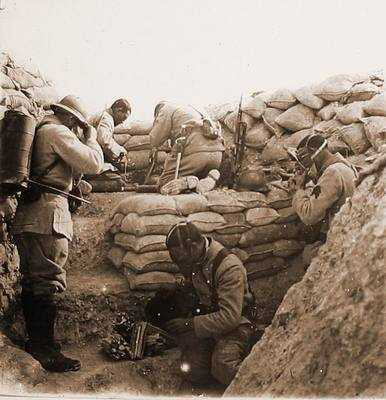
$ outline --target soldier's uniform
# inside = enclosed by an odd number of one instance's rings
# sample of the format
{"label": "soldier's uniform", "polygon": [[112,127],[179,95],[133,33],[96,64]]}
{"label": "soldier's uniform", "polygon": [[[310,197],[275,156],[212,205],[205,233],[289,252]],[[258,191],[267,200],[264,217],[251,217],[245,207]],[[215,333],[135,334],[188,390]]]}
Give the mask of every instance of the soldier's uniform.
{"label": "soldier's uniform", "polygon": [[[89,123],[97,130],[97,140],[103,151],[106,161],[110,162],[117,160],[122,153],[125,154],[127,153],[126,149],[115,141],[113,136],[114,132],[114,120],[111,114],[106,110],[101,113],[93,116],[89,119]],[[105,163],[103,170],[111,169],[111,164]]]}
{"label": "soldier's uniform", "polygon": [[[48,370],[58,372],[80,369],[80,362],[65,357],[60,353],[54,339],[54,325],[56,314],[56,307],[53,294],[63,292],[66,288],[66,272],[64,268],[68,257],[68,241],[72,239],[73,227],[67,198],[58,194],[43,191],[38,198],[31,202],[19,202],[12,228],[20,257],[20,265],[22,276],[22,305],[29,339],[25,348]],[[99,174],[103,166],[103,153],[97,141],[91,137],[82,143],[73,131],[62,125],[58,117],[54,115],[45,118],[35,135],[31,169],[31,175],[44,184],[68,192],[72,189],[74,175],[83,174]],[[67,103],[62,100],[65,107]]]}
{"label": "soldier's uniform", "polygon": [[[175,141],[180,136],[182,124],[183,125],[192,120],[201,121],[202,117],[195,109],[189,106],[178,106],[172,103],[166,102],[159,105],[157,109],[153,126],[149,134],[152,147],[156,148],[162,145],[166,140],[170,139],[173,146],[171,154],[166,159],[164,165],[164,170],[160,178],[159,183],[160,187],[173,179],[176,168],[176,148]],[[204,136],[201,129],[192,129],[186,140],[179,169],[179,176],[185,176],[194,175],[200,178],[206,177],[210,170],[219,168],[222,158],[222,154],[225,149],[223,142],[221,138],[211,139]]]}
{"label": "soldier's uniform", "polygon": [[[218,255],[226,250],[221,244],[212,239],[208,238],[205,262],[201,268],[192,270],[192,283],[202,305],[211,311],[207,314],[195,316],[193,320],[194,332],[190,332],[180,335],[178,340],[182,353],[182,370],[186,372],[192,382],[201,383],[205,382],[211,374],[222,383],[228,385],[236,374],[241,363],[251,349],[253,331],[250,321],[244,316],[244,312],[251,300],[252,295],[249,291],[245,269],[242,263],[236,255],[232,254]],[[216,257],[222,258],[217,268],[213,267],[216,263]]]}
{"label": "soldier's uniform", "polygon": [[355,188],[356,172],[355,168],[339,154],[334,154],[326,161],[319,172],[319,177],[316,186],[297,190],[292,201],[292,206],[304,224],[311,225],[321,223],[321,232],[325,234],[329,228],[331,220],[345,202],[348,197],[351,197]]}

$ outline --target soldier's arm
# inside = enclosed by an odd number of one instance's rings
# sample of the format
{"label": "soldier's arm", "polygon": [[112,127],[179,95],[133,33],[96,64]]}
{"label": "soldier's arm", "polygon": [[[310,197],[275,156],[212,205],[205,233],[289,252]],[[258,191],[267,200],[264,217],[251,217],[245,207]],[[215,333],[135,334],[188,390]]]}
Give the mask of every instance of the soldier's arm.
{"label": "soldier's arm", "polygon": [[85,140],[85,144],[81,142],[74,133],[64,126],[60,126],[51,136],[52,140],[52,145],[54,152],[70,166],[71,166],[76,174],[99,174],[102,170],[104,161],[102,149],[95,138],[91,137]]}
{"label": "soldier's arm", "polygon": [[161,146],[166,140],[170,138],[171,134],[171,119],[170,114],[167,109],[167,106],[164,106],[159,112],[154,121],[153,126],[149,134],[150,138],[150,143],[153,148],[157,148]]}
{"label": "soldier's arm", "polygon": [[327,169],[317,183],[313,190],[309,188],[305,190],[301,189],[297,190],[292,200],[292,206],[304,224],[308,225],[312,225],[322,220],[325,216],[326,212],[339,198],[343,190],[343,186],[340,175],[336,174],[333,169]]}
{"label": "soldier's arm", "polygon": [[120,145],[114,140],[113,135],[114,129],[114,125],[110,118],[106,118],[103,115],[97,127],[97,138],[98,142],[106,156],[110,160],[114,160],[119,157],[121,153],[126,154],[127,152],[125,148]]}
{"label": "soldier's arm", "polygon": [[241,264],[237,263],[231,266],[225,266],[223,262],[219,267],[216,273],[216,279],[218,283],[218,301],[219,311],[204,315],[194,317],[193,322],[196,335],[201,338],[217,336],[231,331],[237,327],[240,323],[241,319],[243,305],[245,288],[245,272],[244,268]]}

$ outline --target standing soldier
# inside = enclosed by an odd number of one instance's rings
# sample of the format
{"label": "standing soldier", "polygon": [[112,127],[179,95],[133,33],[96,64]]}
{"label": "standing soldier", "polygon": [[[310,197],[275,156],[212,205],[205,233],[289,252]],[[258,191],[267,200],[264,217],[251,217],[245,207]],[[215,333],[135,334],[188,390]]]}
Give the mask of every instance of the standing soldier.
{"label": "standing soldier", "polygon": [[311,187],[304,188],[304,184],[307,177],[307,172],[305,172],[295,177],[295,187],[296,191],[292,201],[292,206],[304,224],[309,225],[321,224],[322,241],[324,241],[333,216],[337,213],[348,197],[351,197],[355,188],[355,182],[357,174],[355,168],[339,154],[332,154],[327,147],[327,140],[320,135],[314,134],[305,137],[298,145],[298,158],[305,169],[308,172],[314,163],[317,173],[317,184]]}
{"label": "standing soldier", "polygon": [[[47,371],[58,372],[75,371],[80,369],[80,362],[66,357],[60,352],[60,346],[54,339],[54,326],[57,309],[54,300],[55,294],[64,292],[66,288],[66,272],[64,268],[68,257],[68,242],[73,237],[73,227],[67,197],[48,190],[35,191],[34,196],[24,195],[18,206],[13,225],[13,231],[20,258],[20,267],[22,275],[22,290],[21,299],[28,337],[25,348]],[[55,115],[47,116],[37,128],[35,135],[31,169],[31,175],[38,182],[66,192],[71,191],[75,174],[99,174],[103,166],[103,153],[97,141],[95,129],[87,123],[85,111],[77,98],[69,95],[56,104],[51,105]],[[75,134],[79,126],[83,131],[83,143]]]}
{"label": "standing soldier", "polygon": [[166,329],[172,334],[176,335],[181,349],[181,369],[192,383],[203,384],[207,382],[210,374],[223,384],[228,385],[236,374],[241,363],[251,349],[253,330],[247,311],[253,297],[248,286],[245,269],[242,263],[236,255],[230,253],[218,242],[201,234],[195,225],[189,222],[183,222],[172,227],[166,239],[166,244],[172,259],[179,267],[181,272],[192,285],[202,305],[207,311],[202,315],[186,318],[175,318],[165,324]]}
{"label": "standing soldier", "polygon": [[[97,114],[90,118],[89,122],[97,131],[97,140],[102,149],[107,162],[119,162],[122,156],[127,154],[126,149],[117,143],[113,138],[114,128],[126,120],[131,115],[131,107],[129,102],[125,99],[118,99],[111,105],[112,106],[101,113]],[[109,169],[105,165],[104,170]]]}
{"label": "standing soldier", "polygon": [[[225,149],[221,135],[221,127],[213,125],[213,122],[206,118],[191,106],[178,106],[169,102],[160,102],[155,108],[153,126],[150,134],[150,141],[153,148],[157,148],[170,138],[173,147],[171,155],[168,156],[164,164],[164,171],[160,177],[159,184],[160,188],[174,179],[177,171],[179,176],[184,177],[193,175],[199,178],[205,178],[211,170],[220,168],[223,152]],[[177,164],[179,148],[178,147],[178,139],[184,137],[184,143],[181,161]],[[184,189],[195,189],[192,187],[187,187]]]}

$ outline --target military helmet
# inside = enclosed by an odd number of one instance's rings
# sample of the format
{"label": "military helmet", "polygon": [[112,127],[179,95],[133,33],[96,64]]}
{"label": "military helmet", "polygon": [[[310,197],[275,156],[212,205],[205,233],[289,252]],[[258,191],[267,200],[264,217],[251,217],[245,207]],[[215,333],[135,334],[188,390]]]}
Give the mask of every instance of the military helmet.
{"label": "military helmet", "polygon": [[52,104],[51,107],[55,112],[55,109],[63,110],[71,114],[77,118],[83,124],[87,122],[87,113],[80,99],[73,95],[67,95],[58,103]]}

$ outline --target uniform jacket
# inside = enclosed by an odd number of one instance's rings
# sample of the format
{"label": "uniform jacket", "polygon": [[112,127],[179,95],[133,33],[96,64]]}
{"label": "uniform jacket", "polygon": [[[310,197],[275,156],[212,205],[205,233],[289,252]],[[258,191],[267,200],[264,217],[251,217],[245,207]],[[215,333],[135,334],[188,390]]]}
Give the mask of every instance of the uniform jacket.
{"label": "uniform jacket", "polygon": [[300,189],[295,193],[292,202],[292,206],[302,221],[307,225],[313,225],[323,220],[325,221],[322,231],[326,232],[330,224],[331,219],[345,202],[347,198],[352,196],[355,187],[356,171],[353,166],[340,155],[336,154],[326,161],[321,170],[319,176],[316,186],[304,190]]}
{"label": "uniform jacket", "polygon": [[114,121],[112,115],[106,110],[90,118],[89,123],[94,126],[97,131],[97,138],[98,142],[102,149],[106,157],[109,161],[115,160],[122,153],[126,154],[126,149],[124,148],[115,141],[113,137],[114,129]]}
{"label": "uniform jacket", "polygon": [[[201,121],[202,117],[196,110],[189,106],[178,106],[172,103],[165,102],[156,115],[150,135],[150,142],[153,147],[160,147],[166,140],[171,139],[173,144],[180,133],[182,125],[192,120]],[[224,147],[222,139],[209,139],[203,136],[201,129],[194,129],[187,138],[184,153],[185,156],[199,152],[211,152],[224,151]]]}
{"label": "uniform jacket", "polygon": [[197,337],[202,338],[211,337],[218,338],[238,327],[240,324],[250,322],[242,314],[243,307],[247,304],[250,295],[247,282],[246,271],[242,263],[236,255],[232,254],[228,255],[221,263],[217,269],[214,278],[214,282],[212,282],[212,264],[215,257],[224,247],[219,243],[212,239],[208,239],[210,240],[205,263],[201,270],[192,272],[192,282],[202,305],[210,306],[212,301],[211,288],[216,287],[218,303],[218,311],[203,315],[195,316],[193,320],[195,333]]}
{"label": "uniform jacket", "polygon": [[[54,116],[45,117],[44,122],[51,122],[37,129],[34,140],[34,146],[31,169],[31,176],[38,176],[56,160],[60,160],[47,175],[39,179],[40,182],[68,192],[72,189],[73,178],[82,174],[99,174],[103,165],[103,153],[97,141],[92,139],[81,141],[74,132],[66,127]],[[68,206],[68,200],[63,196],[51,193],[42,193],[40,200],[27,204],[19,204],[13,224],[13,233],[32,232],[43,234],[61,234],[71,240],[73,232],[71,216]]]}

